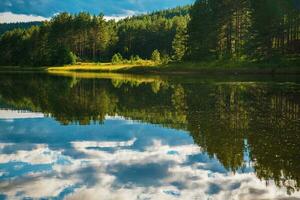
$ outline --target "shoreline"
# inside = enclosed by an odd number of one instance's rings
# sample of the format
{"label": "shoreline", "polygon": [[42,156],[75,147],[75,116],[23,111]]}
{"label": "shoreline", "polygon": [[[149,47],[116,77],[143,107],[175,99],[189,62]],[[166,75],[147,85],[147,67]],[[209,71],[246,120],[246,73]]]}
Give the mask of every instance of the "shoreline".
{"label": "shoreline", "polygon": [[[60,72],[80,72],[109,73],[133,74],[166,75],[224,75],[300,75],[300,67],[295,67],[295,65],[290,67],[286,66],[282,67],[277,66],[273,66],[270,64],[261,64],[255,67],[255,64],[251,63],[252,66],[245,67],[246,65],[242,66],[242,64],[234,64],[231,68],[226,64],[222,67],[216,67],[217,63],[214,63],[214,66],[205,67],[205,63],[190,63],[186,62],[180,63],[174,63],[163,65],[157,65],[148,62],[147,64],[123,64],[101,63],[84,63],[72,65],[52,67],[30,67],[10,66],[6,66],[0,67],[0,72],[29,72],[43,72],[47,73]],[[220,66],[223,64],[218,64]]]}

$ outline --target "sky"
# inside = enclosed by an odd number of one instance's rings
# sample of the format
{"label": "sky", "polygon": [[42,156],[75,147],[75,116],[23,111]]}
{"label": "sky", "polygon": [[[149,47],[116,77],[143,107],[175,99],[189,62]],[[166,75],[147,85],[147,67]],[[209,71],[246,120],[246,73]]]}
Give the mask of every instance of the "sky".
{"label": "sky", "polygon": [[83,11],[89,12],[93,14],[97,14],[102,13],[108,18],[117,18],[139,14],[164,9],[190,4],[194,3],[194,0],[0,0],[0,23],[8,22],[25,21],[41,21],[50,18],[54,15],[58,13],[64,12],[77,13]]}

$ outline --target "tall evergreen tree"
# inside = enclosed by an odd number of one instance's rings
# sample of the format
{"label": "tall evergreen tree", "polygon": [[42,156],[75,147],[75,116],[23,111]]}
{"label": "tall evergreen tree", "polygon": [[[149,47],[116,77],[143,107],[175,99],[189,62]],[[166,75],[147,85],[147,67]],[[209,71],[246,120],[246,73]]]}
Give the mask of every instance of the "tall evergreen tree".
{"label": "tall evergreen tree", "polygon": [[176,34],[173,40],[172,44],[173,54],[172,59],[176,61],[181,61],[186,54],[187,48],[187,33],[186,28],[178,28],[176,32]]}
{"label": "tall evergreen tree", "polygon": [[197,0],[190,11],[190,15],[191,19],[188,25],[188,31],[189,35],[188,44],[188,55],[191,59],[198,60],[202,60],[210,58],[215,57],[215,53],[217,44],[217,38],[218,34],[217,29],[218,29],[217,22],[216,13],[214,13],[215,7],[216,5],[214,1],[204,0]]}

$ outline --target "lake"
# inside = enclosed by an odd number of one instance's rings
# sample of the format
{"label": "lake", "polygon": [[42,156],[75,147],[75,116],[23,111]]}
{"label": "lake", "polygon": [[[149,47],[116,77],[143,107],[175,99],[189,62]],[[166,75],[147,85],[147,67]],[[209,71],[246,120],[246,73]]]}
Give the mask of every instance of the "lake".
{"label": "lake", "polygon": [[154,199],[221,200],[300,199],[300,77],[294,76],[221,76],[216,77],[191,75],[153,76],[83,73],[60,73],[56,74],[34,73],[0,73],[0,199]]}

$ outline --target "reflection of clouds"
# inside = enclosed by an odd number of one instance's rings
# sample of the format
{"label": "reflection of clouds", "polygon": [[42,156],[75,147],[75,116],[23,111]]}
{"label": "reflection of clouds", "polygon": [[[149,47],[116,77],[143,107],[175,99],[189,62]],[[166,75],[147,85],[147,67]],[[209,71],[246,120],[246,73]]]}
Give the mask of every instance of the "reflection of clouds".
{"label": "reflection of clouds", "polygon": [[44,116],[44,114],[40,113],[36,113],[25,111],[6,110],[0,109],[0,118],[1,120],[5,119],[7,123],[8,122],[12,122],[13,119],[17,119],[32,118],[43,118]]}
{"label": "reflection of clouds", "polygon": [[[47,146],[48,145],[41,144],[37,145],[32,149],[30,151],[26,150],[19,150],[14,153],[5,154],[5,153],[0,154],[0,163],[5,163],[9,162],[20,161],[33,164],[50,164],[54,161],[59,161],[65,158],[64,157],[61,153],[62,152],[50,150]],[[15,146],[12,144],[5,145],[4,143],[0,144],[0,150],[7,148],[11,145],[11,146]]]}
{"label": "reflection of clouds", "polygon": [[[195,145],[189,145],[175,146],[171,147],[167,145],[163,145],[158,141],[154,139],[153,145],[148,147],[143,151],[139,151],[132,149],[120,149],[116,151],[112,152],[94,148],[97,143],[91,142],[83,142],[73,143],[74,147],[77,151],[82,152],[89,156],[89,161],[97,163],[100,159],[102,163],[105,163],[109,165],[118,163],[119,164],[130,165],[134,164],[149,163],[157,162],[158,163],[164,161],[174,161],[177,163],[181,163],[185,160],[187,155],[198,153],[199,151],[199,147]],[[103,143],[103,145],[109,143],[112,145],[117,145],[114,147],[126,146],[130,144],[134,145],[135,139],[129,141],[123,142],[111,142]],[[169,151],[174,151],[179,152],[177,155],[168,154]],[[119,146],[116,144],[120,144]],[[108,147],[107,145],[104,146]]]}
{"label": "reflection of clouds", "polygon": [[[40,144],[30,143],[26,144],[9,142],[0,144],[0,192],[12,199],[52,197],[72,199],[181,199],[213,199],[217,200],[232,199],[244,200],[275,199],[283,199],[287,197],[285,189],[278,189],[271,180],[267,188],[265,183],[259,180],[251,170],[246,173],[241,172],[234,174],[225,170],[216,159],[211,158],[196,145],[192,144],[188,135],[173,131],[171,135],[162,128],[151,129],[150,125],[145,129],[141,129],[142,124],[135,123],[131,128],[135,130],[140,129],[142,134],[128,134],[124,136],[127,132],[111,130],[100,137],[95,133],[84,136],[77,133],[76,138],[73,134],[63,135],[66,139],[55,147],[55,142]],[[120,122],[120,130],[129,126],[125,123]],[[63,142],[67,146],[68,152],[61,146]],[[296,197],[300,197],[300,192],[292,194]],[[155,134],[158,130],[162,135]],[[49,135],[54,132],[49,131]],[[83,156],[73,156],[79,154]]]}
{"label": "reflection of clouds", "polygon": [[31,177],[26,179],[25,178],[26,182],[22,182],[14,181],[10,184],[4,185],[1,181],[0,184],[0,192],[2,192],[6,195],[11,199],[16,198],[17,194],[21,194],[23,195],[19,195],[18,199],[23,199],[24,197],[28,197],[35,198],[59,196],[59,194],[67,188],[72,185],[72,180],[64,180],[55,178],[47,177]]}
{"label": "reflection of clouds", "polygon": [[[1,155],[0,159],[1,163],[15,161],[20,161],[30,163],[33,165],[51,163],[53,172],[43,173],[31,173],[22,179],[14,178],[10,182],[0,181],[0,191],[9,197],[14,197],[18,194],[22,197],[31,197],[35,198],[48,197],[61,197],[65,196],[68,199],[136,199],[140,198],[161,199],[206,199],[209,197],[222,200],[225,199],[271,199],[282,198],[286,196],[285,189],[277,189],[273,182],[267,187],[261,181],[256,178],[254,173],[241,174],[223,173],[212,173],[212,171],[204,167],[200,168],[199,166],[210,165],[210,162],[215,162],[215,159],[203,159],[203,163],[190,163],[186,166],[190,156],[197,154],[198,155],[207,156],[206,154],[202,154],[200,149],[195,145],[170,146],[164,145],[158,140],[154,140],[152,144],[144,151],[138,151],[131,149],[122,149],[112,152],[90,149],[89,147],[97,145],[112,146],[116,148],[120,146],[124,146],[128,147],[134,143],[135,139],[127,141],[109,142],[96,143],[92,142],[83,142],[74,143],[74,147],[90,156],[80,159],[76,159],[69,157],[63,158],[69,162],[61,162],[63,156],[60,151],[51,150],[45,145],[37,145],[32,150],[24,151],[20,150],[13,154]],[[300,197],[299,192],[294,194]],[[5,144],[0,145],[3,148]]]}
{"label": "reflection of clouds", "polygon": [[102,148],[109,147],[114,148],[112,147],[117,147],[132,146],[136,140],[136,138],[133,139],[129,141],[110,142],[98,142],[92,141],[76,142],[72,142],[72,143],[76,150],[77,149],[82,149],[80,150],[90,147],[88,148],[94,147],[98,147]]}

